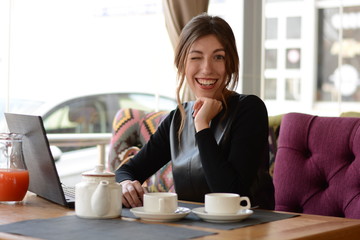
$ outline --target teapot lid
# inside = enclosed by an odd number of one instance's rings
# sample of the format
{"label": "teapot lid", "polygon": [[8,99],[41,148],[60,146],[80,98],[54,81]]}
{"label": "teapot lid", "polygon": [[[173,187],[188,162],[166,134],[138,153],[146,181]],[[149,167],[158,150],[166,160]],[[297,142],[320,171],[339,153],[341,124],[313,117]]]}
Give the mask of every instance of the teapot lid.
{"label": "teapot lid", "polygon": [[104,165],[100,164],[97,164],[93,170],[82,173],[83,176],[104,177],[114,177],[115,175],[115,174],[111,172],[105,171]]}

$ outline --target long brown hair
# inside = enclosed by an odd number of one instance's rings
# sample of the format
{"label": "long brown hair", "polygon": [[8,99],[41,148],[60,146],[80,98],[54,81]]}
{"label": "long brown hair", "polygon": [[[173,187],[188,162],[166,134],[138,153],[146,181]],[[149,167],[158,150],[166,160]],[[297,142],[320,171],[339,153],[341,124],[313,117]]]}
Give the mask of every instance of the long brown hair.
{"label": "long brown hair", "polygon": [[181,32],[179,42],[175,51],[175,57],[174,62],[177,69],[177,74],[178,84],[176,92],[178,107],[181,113],[181,122],[178,134],[179,140],[184,127],[185,117],[186,113],[180,99],[180,92],[185,80],[186,61],[190,48],[195,41],[200,38],[207,35],[215,35],[224,48],[225,50],[225,56],[226,80],[225,87],[222,94],[222,101],[226,109],[226,102],[228,90],[232,91],[236,89],[239,77],[239,58],[236,45],[236,41],[232,30],[228,23],[223,19],[217,16],[212,16],[204,13],[195,17],[187,23]]}

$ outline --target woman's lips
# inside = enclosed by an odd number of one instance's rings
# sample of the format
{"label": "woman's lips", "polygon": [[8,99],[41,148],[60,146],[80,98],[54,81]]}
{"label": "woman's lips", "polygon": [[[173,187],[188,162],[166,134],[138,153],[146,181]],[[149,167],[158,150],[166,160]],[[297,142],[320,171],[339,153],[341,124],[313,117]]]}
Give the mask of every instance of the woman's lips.
{"label": "woman's lips", "polygon": [[203,78],[195,78],[196,82],[202,86],[207,87],[209,87],[215,85],[215,84],[217,81],[217,79]]}

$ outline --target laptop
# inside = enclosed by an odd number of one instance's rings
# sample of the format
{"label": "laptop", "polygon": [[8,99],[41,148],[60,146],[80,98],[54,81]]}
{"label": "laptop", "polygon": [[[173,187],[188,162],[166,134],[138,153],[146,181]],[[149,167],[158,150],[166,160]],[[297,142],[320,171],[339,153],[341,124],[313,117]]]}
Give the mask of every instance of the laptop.
{"label": "laptop", "polygon": [[4,113],[8,127],[11,132],[23,134],[23,154],[25,163],[29,173],[29,188],[28,190],[47,200],[69,208],[74,208],[75,198],[74,187],[66,187],[61,182],[57,171],[54,159],[51,152],[43,121],[41,116],[26,115],[10,113]]}

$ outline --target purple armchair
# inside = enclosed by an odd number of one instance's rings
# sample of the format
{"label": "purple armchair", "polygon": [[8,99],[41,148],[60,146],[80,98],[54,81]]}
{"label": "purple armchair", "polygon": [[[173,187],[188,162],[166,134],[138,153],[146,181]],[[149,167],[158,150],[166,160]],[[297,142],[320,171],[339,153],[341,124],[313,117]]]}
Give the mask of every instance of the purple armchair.
{"label": "purple armchair", "polygon": [[360,219],[360,118],[326,117],[321,117],[297,113],[290,113],[283,116],[281,124],[274,172],[275,200],[275,209],[285,211]]}

